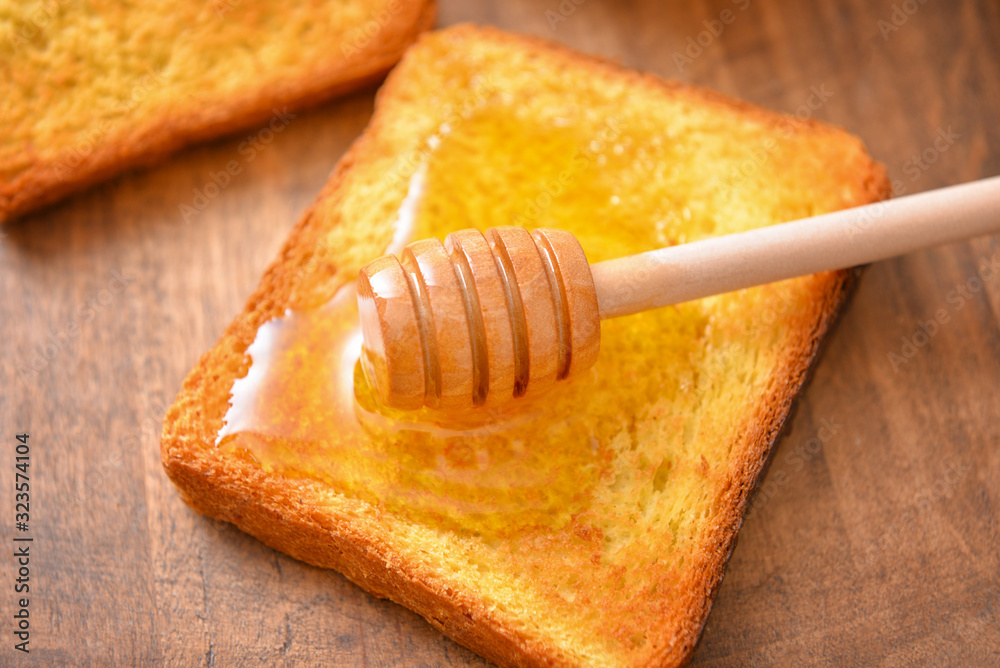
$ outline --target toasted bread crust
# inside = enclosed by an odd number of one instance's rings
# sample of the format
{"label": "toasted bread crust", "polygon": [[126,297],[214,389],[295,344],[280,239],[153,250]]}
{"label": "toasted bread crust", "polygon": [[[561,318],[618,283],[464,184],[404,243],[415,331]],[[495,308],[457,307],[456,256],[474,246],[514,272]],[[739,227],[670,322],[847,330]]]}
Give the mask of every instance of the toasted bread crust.
{"label": "toasted bread crust", "polygon": [[299,111],[380,81],[419,35],[433,26],[437,9],[434,0],[404,0],[409,7],[396,14],[396,20],[385,25],[378,34],[349,58],[341,57],[335,47],[328,62],[304,63],[301,74],[277,87],[262,84],[230,98],[187,109],[181,114],[164,113],[120,129],[97,145],[70,168],[58,161],[37,158],[11,180],[0,180],[0,224],[45,206],[131,168],[147,166],[191,144],[239,132],[266,122],[278,110]]}
{"label": "toasted bread crust", "polygon": [[[165,470],[194,510],[232,523],[273,547],[309,563],[338,570],[367,591],[412,608],[449,637],[501,665],[572,665],[579,663],[560,649],[521,634],[513,620],[486,606],[473,593],[452,589],[434,572],[393,552],[379,535],[379,511],[362,502],[339,497],[331,504],[329,491],[316,482],[268,475],[247,461],[225,455],[211,446],[224,415],[204,412],[217,396],[226,396],[238,370],[230,359],[242,356],[261,324],[282,313],[291,300],[298,266],[322,221],[315,215],[320,202],[341,199],[343,180],[355,164],[368,159],[385,121],[383,105],[378,103],[369,128],[347,153],[316,202],[296,226],[275,262],[266,272],[244,311],[227,329],[219,343],[199,360],[165,419],[160,451]],[[820,344],[846,302],[858,271],[827,272],[817,281],[810,311],[801,313],[800,337],[785,350],[779,376],[787,380],[760,403],[757,413],[747,416],[741,432],[748,456],[731,461],[722,510],[708,527],[697,566],[687,569],[677,618],[665,619],[643,652],[630,655],[632,665],[681,665],[689,659],[705,623],[750,500],[773,447],[817,359]],[[727,107],[766,123],[776,123],[780,115],[705,90],[631,71],[546,41],[469,25],[446,30],[451,40],[487,40],[542,54],[557,67],[562,63],[589,68],[596,77],[612,79],[640,90],[663,91]],[[858,176],[863,191],[855,206],[883,199],[891,193],[885,170],[868,158]],[[401,84],[398,71],[389,76],[378,97],[391,99]],[[824,124],[805,122],[811,132],[843,134]]]}

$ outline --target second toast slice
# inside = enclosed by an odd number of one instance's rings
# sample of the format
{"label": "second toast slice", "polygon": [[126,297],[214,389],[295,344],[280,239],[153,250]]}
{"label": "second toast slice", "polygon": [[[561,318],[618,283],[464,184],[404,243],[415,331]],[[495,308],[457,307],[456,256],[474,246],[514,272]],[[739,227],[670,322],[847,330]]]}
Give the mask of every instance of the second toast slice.
{"label": "second toast slice", "polygon": [[289,113],[379,80],[417,37],[434,22],[433,0],[324,1],[305,3],[252,2],[224,0],[209,3],[184,1],[166,3],[2,3],[14,6],[0,9],[0,195],[0,224],[132,167],[149,164],[183,146],[271,121],[267,133],[286,124]]}

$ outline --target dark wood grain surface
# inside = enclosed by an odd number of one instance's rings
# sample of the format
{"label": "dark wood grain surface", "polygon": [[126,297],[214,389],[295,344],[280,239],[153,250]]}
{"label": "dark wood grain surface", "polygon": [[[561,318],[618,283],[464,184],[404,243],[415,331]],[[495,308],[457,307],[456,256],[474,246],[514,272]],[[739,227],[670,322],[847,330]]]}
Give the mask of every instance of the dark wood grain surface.
{"label": "dark wood grain surface", "polygon": [[[338,575],[298,563],[230,527],[187,510],[159,466],[158,437],[162,415],[188,371],[240,308],[289,230],[370,116],[373,90],[298,115],[249,162],[238,151],[242,135],[186,151],[156,168],[131,173],[5,228],[0,248],[0,498],[0,539],[7,554],[13,535],[14,433],[28,431],[32,448],[32,653],[26,658],[13,652],[14,561],[5,556],[0,604],[0,663],[228,665],[483,665],[483,660],[439,635],[413,613],[365,594]],[[693,662],[697,665],[998,665],[1000,659],[1000,240],[994,236],[871,266],[837,330],[782,442],[744,528]],[[728,0],[681,2],[587,0],[492,2],[441,1],[439,26],[470,20],[541,35],[665,76],[691,81],[770,107],[840,124],[864,138],[903,193],[1000,174],[1000,6],[997,2]],[[187,222],[180,211],[231,160],[241,160],[242,171]]]}

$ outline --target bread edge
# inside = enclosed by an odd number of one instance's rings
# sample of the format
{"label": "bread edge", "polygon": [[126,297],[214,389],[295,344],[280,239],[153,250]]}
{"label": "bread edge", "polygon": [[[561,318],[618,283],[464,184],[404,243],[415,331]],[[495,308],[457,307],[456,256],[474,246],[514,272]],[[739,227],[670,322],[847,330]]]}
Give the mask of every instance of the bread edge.
{"label": "bread edge", "polygon": [[[394,555],[377,537],[360,532],[345,519],[320,516],[287,518],[284,505],[267,500],[291,496],[310,487],[311,482],[269,479],[263,474],[238,486],[205,477],[198,461],[183,458],[184,437],[176,432],[185,404],[194,406],[203,375],[210,372],[213,352],[220,350],[222,339],[199,362],[186,379],[177,400],[165,419],[160,453],[167,475],[177,484],[185,501],[200,513],[230,521],[270,546],[308,563],[340,571],[353,582],[377,596],[389,598],[423,615],[435,629],[501,665],[568,665],[571,661],[557,649],[523,637],[465,592],[445,591],[429,572]],[[665,631],[658,647],[637,658],[635,665],[681,665],[689,660],[700,636],[735,543],[746,509],[780,433],[790,423],[792,408],[819,358],[820,345],[845,305],[857,275],[856,269],[827,273],[816,283],[816,296],[809,318],[816,325],[789,348],[778,375],[789,380],[760,404],[761,409],[746,419],[747,457],[730,466],[744,465],[733,478],[716,522],[706,527],[703,549],[711,555],[703,569],[690,569],[680,588],[688,592],[680,607],[685,613],[680,620],[664,620]],[[732,108],[763,121],[774,121],[785,116],[709,90],[631,70],[599,57],[583,54],[545,39],[462,24],[446,31],[474,39],[482,37],[543,50],[555,57],[610,70],[628,84],[677,91]],[[293,266],[282,261],[310,225],[315,204],[302,217],[240,315],[230,325],[221,339],[236,338],[244,350],[260,323],[281,312],[282,305],[268,293]],[[346,154],[316,202],[337,194],[344,175],[361,155],[381,122],[381,108],[378,104],[369,127]],[[884,167],[869,157],[869,170],[862,177],[866,195],[856,206],[885,199],[891,191]],[[810,120],[802,123],[822,132],[841,132],[829,125]],[[378,95],[392,96],[394,78],[391,74]],[[255,306],[270,301],[266,311]],[[247,486],[255,493],[248,499]],[[215,457],[217,466],[225,460]]]}

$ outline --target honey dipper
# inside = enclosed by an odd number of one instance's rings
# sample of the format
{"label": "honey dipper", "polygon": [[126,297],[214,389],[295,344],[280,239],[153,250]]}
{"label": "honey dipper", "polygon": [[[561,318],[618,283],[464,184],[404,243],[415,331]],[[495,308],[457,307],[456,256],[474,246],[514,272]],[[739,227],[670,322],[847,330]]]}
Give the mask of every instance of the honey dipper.
{"label": "honey dipper", "polygon": [[984,180],[739,233],[669,247],[589,265],[581,245],[571,233],[556,229],[491,228],[484,233],[471,229],[450,233],[443,242],[433,238],[409,244],[399,258],[383,255],[360,270],[358,300],[364,342],[361,364],[387,406],[412,410],[424,405],[449,410],[499,404],[538,391],[588,368],[597,360],[601,320],[799,276],[865,264],[940,244],[1000,231],[1000,176]]}

